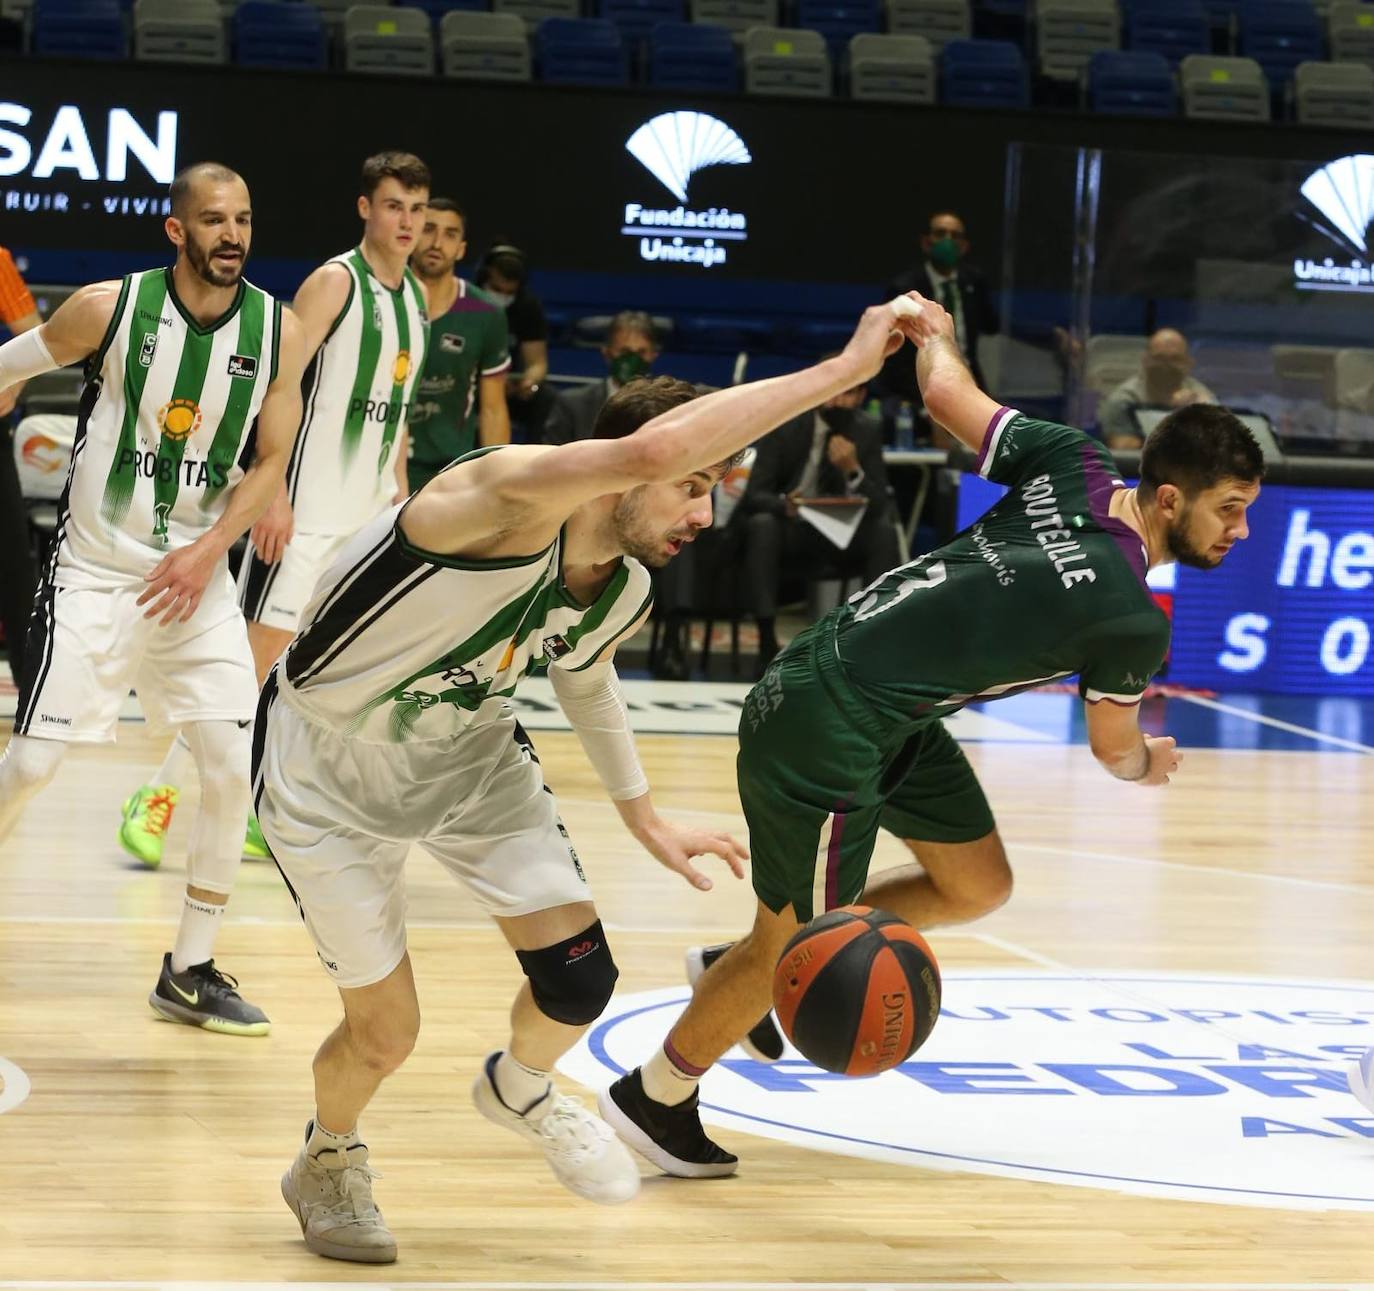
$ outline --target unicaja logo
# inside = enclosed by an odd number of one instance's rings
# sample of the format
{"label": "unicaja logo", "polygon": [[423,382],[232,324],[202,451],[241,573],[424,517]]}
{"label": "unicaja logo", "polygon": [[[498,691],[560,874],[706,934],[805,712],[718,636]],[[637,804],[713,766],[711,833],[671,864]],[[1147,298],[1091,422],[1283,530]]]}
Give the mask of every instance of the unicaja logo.
{"label": "unicaja logo", "polygon": [[[678,111],[658,115],[636,129],[624,146],[680,203],[686,204],[692,176],[704,168],[721,165],[746,165],[753,159],[739,135],[726,123],[705,113]],[[629,201],[624,206],[622,234],[638,238],[640,259],[695,264],[707,268],[726,262],[728,242],[746,240],[747,219],[743,214],[719,207],[695,211],[681,204],[669,210]]]}
{"label": "unicaja logo", "polygon": [[1299,190],[1310,207],[1300,215],[1333,242],[1354,255],[1354,259],[1341,264],[1329,256],[1319,263],[1310,259],[1295,259],[1294,266],[1296,284],[1300,289],[1338,291],[1374,291],[1374,274],[1369,263],[1368,227],[1374,219],[1374,154],[1357,154],[1338,159],[1313,172]]}

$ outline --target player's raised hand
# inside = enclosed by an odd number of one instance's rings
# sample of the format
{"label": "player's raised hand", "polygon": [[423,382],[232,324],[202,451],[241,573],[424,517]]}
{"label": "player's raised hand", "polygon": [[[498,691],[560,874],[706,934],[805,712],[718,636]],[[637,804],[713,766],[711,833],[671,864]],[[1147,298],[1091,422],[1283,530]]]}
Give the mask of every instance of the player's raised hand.
{"label": "player's raised hand", "polygon": [[886,358],[897,351],[903,342],[903,335],[898,329],[898,319],[893,301],[866,309],[841,356],[856,367],[856,383],[867,380],[877,374]]}
{"label": "player's raised hand", "polygon": [[279,560],[294,534],[294,517],[284,482],[276,497],[253,527],[250,536],[255,552],[264,563],[271,564]]}
{"label": "player's raised hand", "polygon": [[954,319],[940,304],[923,296],[918,292],[912,291],[893,300],[892,307],[898,319],[898,325],[904,337],[919,347],[933,338],[940,337],[951,339],[955,337]]}
{"label": "player's raised hand", "polygon": [[712,880],[692,864],[692,858],[708,854],[714,855],[724,860],[736,878],[744,878],[743,862],[748,858],[748,852],[727,833],[681,828],[659,818],[655,819],[634,832],[638,839],[663,866],[679,874],[698,890],[709,891],[713,886]]}
{"label": "player's raised hand", "polygon": [[1137,783],[1149,786],[1161,786],[1169,783],[1171,775],[1178,771],[1183,755],[1177,748],[1175,738],[1166,736],[1158,737],[1146,735],[1144,738],[1149,759],[1148,769],[1145,775]]}
{"label": "player's raised hand", "polygon": [[149,585],[136,601],[139,606],[149,605],[144,618],[160,618],[161,627],[176,621],[185,622],[195,613],[209,580],[218,566],[220,554],[199,541],[171,552],[144,578]]}

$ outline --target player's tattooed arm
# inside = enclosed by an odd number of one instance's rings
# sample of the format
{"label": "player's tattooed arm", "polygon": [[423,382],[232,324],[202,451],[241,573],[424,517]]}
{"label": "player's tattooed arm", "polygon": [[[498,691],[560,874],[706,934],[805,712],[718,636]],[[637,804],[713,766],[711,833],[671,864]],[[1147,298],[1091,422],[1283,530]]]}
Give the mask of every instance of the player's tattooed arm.
{"label": "player's tattooed arm", "polygon": [[230,546],[259,519],[279,493],[301,417],[301,378],[306,358],[302,327],[290,310],[282,310],[277,375],[268,390],[258,413],[255,460],[238,484],[229,493],[226,508],[214,525],[193,543],[169,553],[147,577],[148,586],[137,602],[148,607],[144,617],[158,617],[162,624],[187,620],[195,613],[206,586]]}

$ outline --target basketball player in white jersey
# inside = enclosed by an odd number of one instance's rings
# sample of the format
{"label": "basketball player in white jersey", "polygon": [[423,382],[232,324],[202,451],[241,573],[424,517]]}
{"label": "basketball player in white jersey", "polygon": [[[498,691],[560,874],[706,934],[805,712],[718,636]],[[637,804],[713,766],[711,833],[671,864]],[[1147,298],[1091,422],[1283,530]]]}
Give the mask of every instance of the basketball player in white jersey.
{"label": "basketball player in white jersey", "polygon": [[235,601],[225,553],[264,511],[281,486],[301,412],[302,330],[288,311],[241,277],[251,241],[251,199],[240,176],[208,162],[182,171],[172,182],[166,233],[176,249],[175,265],[81,288],[45,324],[0,348],[0,389],[81,359],[87,360],[76,442],[48,567],[36,597],[15,732],[0,759],[0,839],[9,832],[29,799],[51,780],[68,744],[111,741],[131,682],[150,717],[184,731],[199,772],[203,798],[189,847],[186,899],[174,949],[166,956],[149,1004],[164,1017],[226,1033],[259,1035],[270,1028],[264,1013],[238,996],[235,981],[216,970],[211,951],[238,865],[248,796],[250,733],[257,689],[244,621]]}
{"label": "basketball player in white jersey", "polygon": [[[390,151],[365,160],[357,206],[364,227],[361,245],[326,262],[306,279],[291,305],[304,330],[308,366],[303,384],[304,414],[283,489],[252,532],[237,584],[260,684],[289,641],[318,579],[345,540],[384,509],[406,497],[407,417],[424,365],[428,326],[422,290],[407,264],[423,226],[431,174],[419,157]],[[178,737],[151,781],[125,801],[119,835],[121,846],[152,868],[160,863],[165,833],[192,759],[184,738]],[[255,817],[250,815],[242,854],[255,860],[268,857]]]}
{"label": "basketball player in white jersey", "polygon": [[314,1060],[316,1108],[302,1149],[281,1184],[310,1249],[331,1258],[372,1262],[394,1260],[397,1246],[372,1200],[370,1171],[356,1122],[383,1078],[402,1064],[419,1034],[418,1003],[405,937],[403,870],[416,842],[465,884],[496,919],[527,978],[513,1004],[510,1042],[487,1058],[472,1089],[479,1112],[541,1148],[560,1182],[581,1197],[607,1203],[629,1200],[639,1188],[638,1169],[605,1122],[553,1087],[549,1073],[609,1001],[617,973],[583,873],[531,746],[507,702],[523,674],[547,668],[561,704],[628,829],[652,857],[700,890],[712,886],[691,857],[713,852],[742,877],[742,849],[724,834],[676,828],[657,816],[638,760],[613,662],[615,647],[643,623],[651,602],[647,565],[662,566],[711,521],[710,492],[736,453],[770,429],[872,376],[899,341],[891,305],[868,311],[843,354],[798,374],[697,397],[696,387],[667,378],[629,383],[601,411],[593,439],[557,447],[491,447],[467,455],[354,536],[322,579],[295,639],[264,685],[254,739],[254,795],[261,826],[343,1002],[344,1016]]}

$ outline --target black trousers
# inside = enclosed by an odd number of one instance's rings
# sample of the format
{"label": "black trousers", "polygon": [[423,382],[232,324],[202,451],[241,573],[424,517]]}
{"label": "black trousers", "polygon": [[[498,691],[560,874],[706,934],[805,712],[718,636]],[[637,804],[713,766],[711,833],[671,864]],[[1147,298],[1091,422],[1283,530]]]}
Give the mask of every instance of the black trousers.
{"label": "black trousers", "polygon": [[747,517],[745,556],[748,570],[750,601],[754,614],[760,618],[775,618],[781,582],[785,570],[805,571],[808,578],[832,575],[858,575],[867,584],[900,563],[898,542],[890,507],[874,508],[871,504],[847,549],[841,551],[804,520],[768,512],[755,512]]}
{"label": "black trousers", "polygon": [[3,625],[9,660],[16,680],[21,677],[25,642],[35,594],[36,579],[31,550],[27,508],[22,495],[14,462],[11,428],[8,422],[0,420],[0,621]]}

